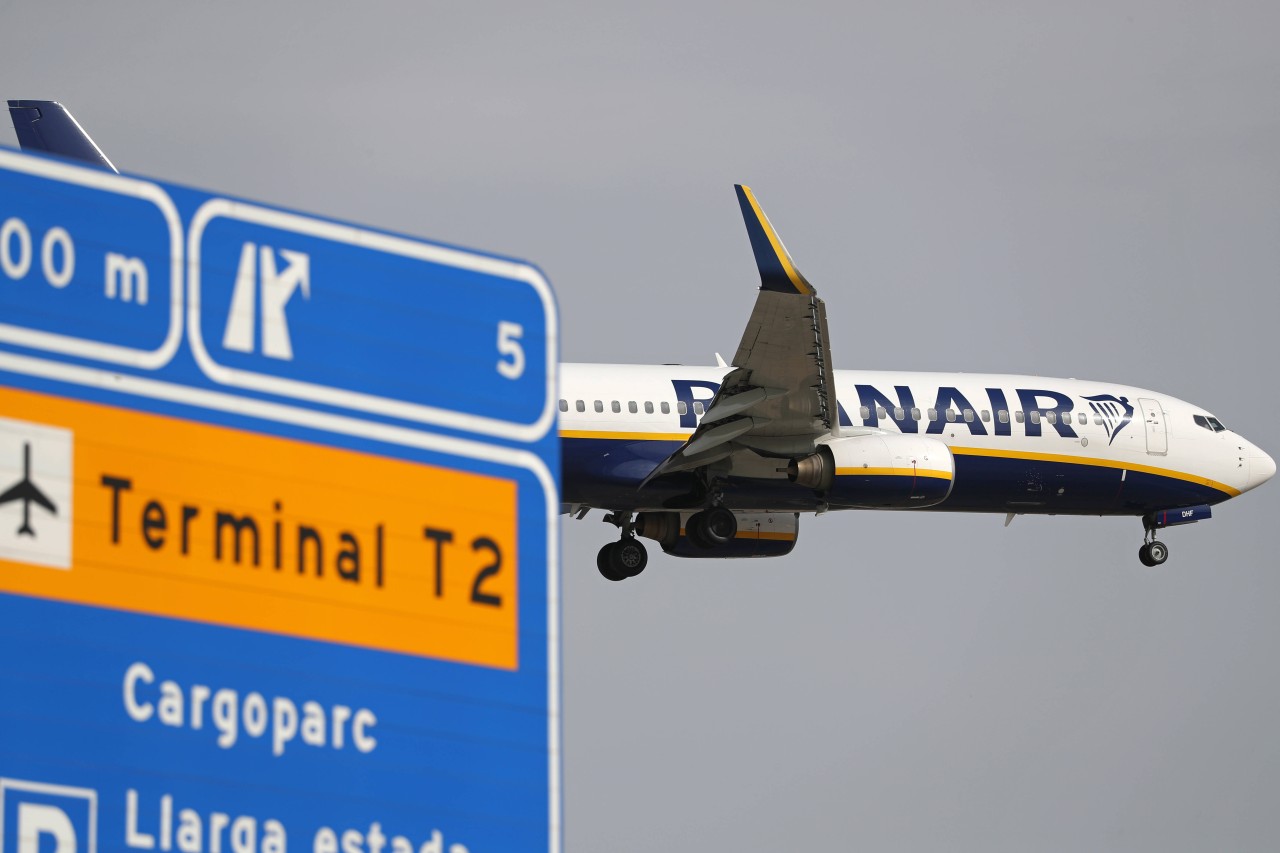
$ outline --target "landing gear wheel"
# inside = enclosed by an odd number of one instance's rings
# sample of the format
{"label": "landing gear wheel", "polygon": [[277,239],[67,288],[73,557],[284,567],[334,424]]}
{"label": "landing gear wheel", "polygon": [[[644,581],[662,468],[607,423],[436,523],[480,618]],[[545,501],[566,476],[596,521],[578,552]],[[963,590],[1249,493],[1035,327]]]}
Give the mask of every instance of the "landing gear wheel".
{"label": "landing gear wheel", "polygon": [[624,577],[634,577],[640,574],[647,565],[647,551],[641,543],[631,536],[626,536],[620,541],[613,543],[610,554],[611,569],[622,573]]}
{"label": "landing gear wheel", "polygon": [[703,531],[707,540],[716,546],[723,545],[730,541],[737,535],[737,519],[731,511],[721,506],[716,506],[702,513],[703,519]]}
{"label": "landing gear wheel", "polygon": [[1169,553],[1168,547],[1164,543],[1154,540],[1143,545],[1139,551],[1139,559],[1145,566],[1152,567],[1158,566],[1162,564],[1168,559]]}
{"label": "landing gear wheel", "polygon": [[597,567],[603,577],[615,583],[640,574],[647,565],[647,552],[644,546],[632,537],[628,536],[619,541],[608,543],[599,550],[597,557]]}
{"label": "landing gear wheel", "polygon": [[685,533],[692,544],[701,549],[710,549],[715,543],[710,540],[708,536],[705,523],[706,519],[706,512],[700,512],[691,516],[685,523]]}
{"label": "landing gear wheel", "polygon": [[618,543],[610,542],[604,545],[597,554],[597,566],[600,573],[605,579],[615,582],[621,581],[626,579],[628,575],[615,570],[613,566],[613,562],[611,558],[613,549]]}

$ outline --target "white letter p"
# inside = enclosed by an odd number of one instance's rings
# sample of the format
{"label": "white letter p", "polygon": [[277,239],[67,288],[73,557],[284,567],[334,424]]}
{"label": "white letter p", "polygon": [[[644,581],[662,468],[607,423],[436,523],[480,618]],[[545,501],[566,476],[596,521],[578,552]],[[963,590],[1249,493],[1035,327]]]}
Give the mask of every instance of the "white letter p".
{"label": "white letter p", "polygon": [[51,835],[57,844],[54,853],[76,853],[77,849],[76,835],[70,819],[64,811],[54,806],[30,803],[18,803],[18,853],[40,853],[40,835]]}

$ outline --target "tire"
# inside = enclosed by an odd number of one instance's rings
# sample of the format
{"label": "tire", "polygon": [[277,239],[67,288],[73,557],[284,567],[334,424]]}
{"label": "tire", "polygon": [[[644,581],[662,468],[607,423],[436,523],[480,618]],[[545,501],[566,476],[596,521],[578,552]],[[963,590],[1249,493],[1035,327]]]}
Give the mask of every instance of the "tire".
{"label": "tire", "polygon": [[704,519],[702,527],[706,539],[714,546],[720,546],[726,544],[736,536],[737,530],[737,521],[735,515],[729,510],[721,506],[717,506],[703,513]]}
{"label": "tire", "polygon": [[620,574],[625,578],[634,577],[642,573],[647,565],[647,552],[643,544],[629,536],[613,544],[609,553],[610,570],[615,574]]}
{"label": "tire", "polygon": [[1168,546],[1159,541],[1154,541],[1148,544],[1147,549],[1148,556],[1151,561],[1151,565],[1156,566],[1162,565],[1168,559],[1169,553]]}
{"label": "tire", "polygon": [[613,551],[618,542],[609,542],[600,549],[597,556],[597,567],[601,575],[607,580],[614,582],[625,580],[628,576],[615,570],[614,566]]}
{"label": "tire", "polygon": [[700,512],[691,516],[685,523],[685,535],[694,546],[701,549],[708,549],[713,547],[713,543],[708,539],[705,526],[705,512]]}
{"label": "tire", "polygon": [[1154,567],[1155,565],[1149,554],[1149,549],[1146,543],[1139,548],[1139,558],[1141,563],[1145,566],[1150,567]]}

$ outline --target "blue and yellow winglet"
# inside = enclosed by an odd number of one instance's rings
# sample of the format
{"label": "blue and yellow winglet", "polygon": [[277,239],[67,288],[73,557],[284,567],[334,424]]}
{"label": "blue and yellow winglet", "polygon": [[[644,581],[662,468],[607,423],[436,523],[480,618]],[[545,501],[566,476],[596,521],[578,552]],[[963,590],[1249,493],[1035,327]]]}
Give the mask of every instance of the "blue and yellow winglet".
{"label": "blue and yellow winglet", "polygon": [[753,251],[761,278],[761,289],[788,294],[812,295],[816,291],[796,268],[791,258],[749,187],[735,184],[736,191]]}

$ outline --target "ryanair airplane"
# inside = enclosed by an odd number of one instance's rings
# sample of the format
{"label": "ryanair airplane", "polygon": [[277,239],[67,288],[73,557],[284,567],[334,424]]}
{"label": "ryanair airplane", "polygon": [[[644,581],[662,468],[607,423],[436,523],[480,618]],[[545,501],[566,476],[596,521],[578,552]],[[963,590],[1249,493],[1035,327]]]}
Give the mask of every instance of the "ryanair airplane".
{"label": "ryanair airplane", "polygon": [[609,580],[621,580],[643,571],[648,557],[639,537],[656,541],[666,553],[683,557],[757,557],[786,555],[795,545],[800,514],[846,509],[910,509],[1002,513],[1008,522],[1018,514],[1127,515],[1141,517],[1146,536],[1138,557],[1148,567],[1164,563],[1170,552],[1156,530],[1210,518],[1212,507],[1268,481],[1277,471],[1273,459],[1200,406],[1154,391],[1111,383],[1003,374],[896,373],[833,370],[824,304],[795,265],[749,187],[735,187],[762,281],[756,303],[732,363],[714,368],[563,364],[560,407],[565,510],[580,518],[600,507],[622,535],[599,551],[598,569]]}
{"label": "ryanair airplane", "polygon": [[[563,454],[562,510],[579,518],[598,508],[621,535],[600,550],[596,563],[603,576],[616,582],[640,574],[648,561],[643,539],[655,540],[667,554],[683,557],[766,557],[787,555],[796,543],[800,514],[845,509],[904,509],[1000,513],[1010,522],[1018,514],[1125,515],[1141,518],[1145,534],[1138,558],[1149,567],[1164,563],[1170,551],[1156,536],[1158,529],[1211,518],[1211,507],[1259,486],[1277,472],[1273,459],[1200,406],[1157,392],[1111,383],[1017,375],[841,371],[833,370],[824,304],[793,262],[749,187],[735,187],[762,282],[756,303],[732,363],[709,367],[567,364],[561,366],[560,430]],[[21,147],[77,158],[114,171],[112,164],[61,105],[47,101],[9,101]]]}

